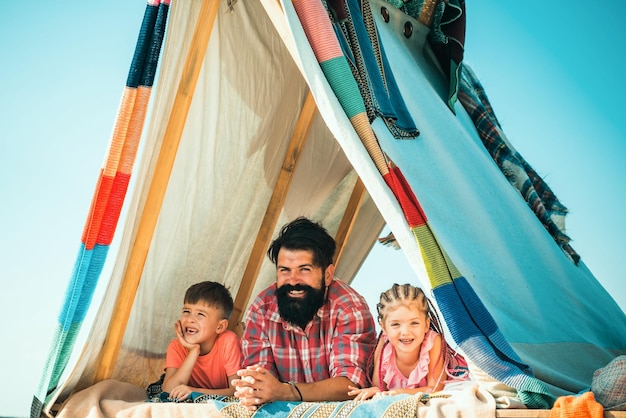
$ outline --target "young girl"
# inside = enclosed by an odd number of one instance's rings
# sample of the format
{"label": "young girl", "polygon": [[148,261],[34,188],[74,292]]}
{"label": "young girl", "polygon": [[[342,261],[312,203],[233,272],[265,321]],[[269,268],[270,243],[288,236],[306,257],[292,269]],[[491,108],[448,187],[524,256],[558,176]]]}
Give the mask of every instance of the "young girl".
{"label": "young girl", "polygon": [[390,395],[403,393],[412,394],[419,392],[434,392],[443,389],[444,384],[451,380],[466,380],[468,376],[467,364],[464,358],[453,350],[445,341],[437,314],[431,302],[420,288],[406,284],[402,285],[394,284],[392,288],[381,294],[380,302],[377,306],[378,319],[382,329],[374,355],[374,365],[371,387],[362,389],[351,387],[348,396],[355,396],[354,400],[365,400],[373,397],[379,392]]}

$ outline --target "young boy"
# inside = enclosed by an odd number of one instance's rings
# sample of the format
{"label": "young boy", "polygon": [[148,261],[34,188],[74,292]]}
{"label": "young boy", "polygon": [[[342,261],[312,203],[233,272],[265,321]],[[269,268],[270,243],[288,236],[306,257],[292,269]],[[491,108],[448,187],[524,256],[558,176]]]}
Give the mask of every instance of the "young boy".
{"label": "young boy", "polygon": [[232,312],[234,304],[230,292],[220,283],[207,281],[193,284],[185,293],[181,317],[174,326],[177,337],[168,346],[165,364],[165,375],[161,389],[169,394],[170,399],[186,400],[191,392],[232,396],[235,389],[230,383],[237,375],[237,370],[241,368],[242,356],[239,340],[236,334],[228,329],[228,320]]}

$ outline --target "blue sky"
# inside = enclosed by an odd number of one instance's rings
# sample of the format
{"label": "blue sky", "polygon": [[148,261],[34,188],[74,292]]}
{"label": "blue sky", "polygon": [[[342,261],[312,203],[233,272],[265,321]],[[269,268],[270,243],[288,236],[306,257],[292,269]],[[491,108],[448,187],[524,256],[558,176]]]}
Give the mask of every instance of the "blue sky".
{"label": "blue sky", "polygon": [[[50,338],[79,246],[81,232],[107,147],[146,3],[139,0],[110,0],[106,2],[0,2],[0,52],[2,59],[0,70],[1,190],[3,198],[1,210],[0,273],[3,289],[0,296],[2,348],[0,416],[27,416],[49,347]],[[533,0],[522,3],[484,0],[467,4],[466,61],[480,77],[508,139],[547,182],[570,213],[566,222],[573,246],[598,279],[625,310],[624,270],[621,264],[626,253],[626,224],[622,218],[626,204],[626,143],[622,98],[626,96],[626,87],[619,73],[624,67],[626,32],[620,19],[626,14],[626,3],[612,0],[595,7],[575,2]],[[389,266],[394,264],[397,277],[412,275],[400,252],[378,246],[356,281],[390,273]]]}

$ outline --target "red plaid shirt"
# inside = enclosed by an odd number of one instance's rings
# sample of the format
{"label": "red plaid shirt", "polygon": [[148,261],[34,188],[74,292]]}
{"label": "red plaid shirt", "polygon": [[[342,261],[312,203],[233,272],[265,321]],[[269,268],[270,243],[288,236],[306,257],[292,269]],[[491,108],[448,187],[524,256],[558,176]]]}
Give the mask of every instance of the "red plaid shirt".
{"label": "red plaid shirt", "polygon": [[365,299],[343,281],[333,280],[328,288],[328,300],[318,311],[316,316],[303,330],[282,320],[279,314],[276,295],[276,283],[271,285],[257,296],[247,313],[245,332],[241,341],[245,367],[249,365],[261,365],[282,381],[313,382],[339,376],[345,376],[354,383],[364,387],[367,383],[366,365],[376,341],[376,334],[374,321]]}

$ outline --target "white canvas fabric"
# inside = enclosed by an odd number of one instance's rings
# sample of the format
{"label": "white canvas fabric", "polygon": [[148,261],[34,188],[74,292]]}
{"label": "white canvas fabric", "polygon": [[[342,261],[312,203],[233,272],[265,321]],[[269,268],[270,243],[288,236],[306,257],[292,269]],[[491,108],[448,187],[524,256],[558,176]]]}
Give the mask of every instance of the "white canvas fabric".
{"label": "white canvas fabric", "polygon": [[[318,108],[275,229],[301,214],[324,224],[332,235],[336,233],[358,175],[368,189],[336,273],[341,280],[351,281],[385,224],[389,225],[424,289],[431,287],[417,242],[407,225],[397,201],[380,176],[330,88],[306,40],[290,2],[270,0],[238,0],[232,12],[225,1],[221,1],[196,88],[183,94],[193,96],[163,202],[136,293],[121,295],[134,301],[112,378],[144,387],[162,374],[163,359],[187,286],[201,280],[221,281],[236,295],[302,106],[310,89]],[[583,264],[575,266],[557,246],[515,190],[508,183],[484,149],[468,115],[458,104],[455,117],[445,104],[445,87],[436,66],[422,53],[425,31],[415,24],[416,36],[409,39],[393,34],[398,27],[381,25],[381,40],[389,41],[385,48],[406,103],[421,133],[417,140],[395,141],[377,120],[372,125],[384,149],[407,177],[443,247],[483,302],[514,349],[557,394],[576,391],[589,380],[592,372],[626,347],[624,314]],[[108,287],[82,353],[58,391],[59,399],[93,384],[102,347],[117,306],[118,293],[125,276],[164,136],[166,132],[202,0],[173,1],[162,58],[138,165],[121,230],[121,240]],[[273,267],[266,259],[250,294],[255,295],[275,279]]]}

